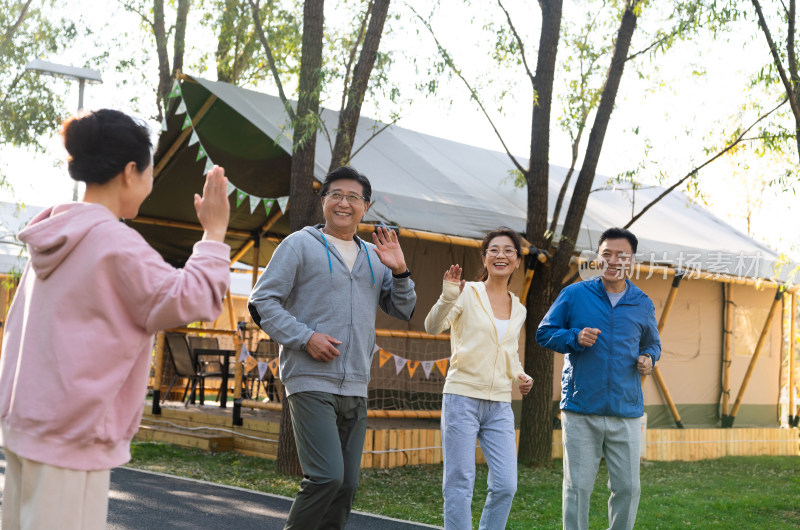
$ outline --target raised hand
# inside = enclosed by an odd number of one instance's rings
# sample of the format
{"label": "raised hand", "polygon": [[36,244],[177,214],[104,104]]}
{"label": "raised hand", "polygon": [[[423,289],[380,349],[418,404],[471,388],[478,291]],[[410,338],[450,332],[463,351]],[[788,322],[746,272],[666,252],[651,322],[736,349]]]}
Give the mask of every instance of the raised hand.
{"label": "raised hand", "polygon": [[406,272],[407,268],[403,253],[399,243],[399,239],[394,230],[390,230],[383,226],[378,226],[373,234],[373,240],[376,246],[376,253],[380,261],[386,266],[391,269],[393,274],[401,274]]}
{"label": "raised hand", "polygon": [[451,265],[449,269],[445,272],[444,276],[444,280],[453,283],[460,283],[460,292],[464,292],[463,291],[465,284],[465,280],[461,280],[462,268],[457,264]]}
{"label": "raised hand", "polygon": [[204,229],[203,239],[208,240],[224,242],[229,221],[230,207],[227,191],[228,180],[225,176],[224,168],[215,165],[207,174],[202,196],[194,194],[194,206],[200,223]]}

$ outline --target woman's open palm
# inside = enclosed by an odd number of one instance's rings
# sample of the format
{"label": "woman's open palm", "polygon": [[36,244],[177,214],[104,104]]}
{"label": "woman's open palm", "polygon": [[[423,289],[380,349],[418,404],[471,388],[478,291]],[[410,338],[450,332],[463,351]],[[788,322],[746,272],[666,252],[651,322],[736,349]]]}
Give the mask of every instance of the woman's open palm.
{"label": "woman's open palm", "polygon": [[465,284],[465,280],[461,280],[462,268],[457,264],[451,265],[444,275],[444,280],[453,283],[459,283],[460,287],[460,292],[464,292],[463,291]]}

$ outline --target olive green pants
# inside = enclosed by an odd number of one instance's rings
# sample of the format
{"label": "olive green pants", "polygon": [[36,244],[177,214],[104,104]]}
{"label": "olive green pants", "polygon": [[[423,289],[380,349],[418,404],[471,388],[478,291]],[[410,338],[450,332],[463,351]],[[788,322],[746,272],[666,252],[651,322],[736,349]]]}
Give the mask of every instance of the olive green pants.
{"label": "olive green pants", "polygon": [[288,398],[298,455],[304,477],[289,513],[285,529],[304,530],[342,529],[346,524],[357,490],[361,458],[366,430],[367,407],[365,398],[312,391],[292,394]]}

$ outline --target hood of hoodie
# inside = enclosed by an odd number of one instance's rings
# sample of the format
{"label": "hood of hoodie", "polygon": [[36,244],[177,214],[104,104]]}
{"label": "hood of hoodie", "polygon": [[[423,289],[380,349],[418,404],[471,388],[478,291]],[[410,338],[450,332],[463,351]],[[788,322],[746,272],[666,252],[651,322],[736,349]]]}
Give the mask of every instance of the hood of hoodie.
{"label": "hood of hoodie", "polygon": [[37,215],[18,235],[19,240],[26,244],[30,258],[30,264],[37,277],[44,279],[51,275],[70,254],[90,231],[101,223],[110,222],[118,222],[113,213],[104,206],[98,204],[82,203],[69,203],[48,208]]}

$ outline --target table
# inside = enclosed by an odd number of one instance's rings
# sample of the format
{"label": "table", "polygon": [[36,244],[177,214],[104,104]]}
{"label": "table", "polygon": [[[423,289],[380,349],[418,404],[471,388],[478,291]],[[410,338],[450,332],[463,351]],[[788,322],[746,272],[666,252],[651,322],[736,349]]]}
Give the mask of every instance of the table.
{"label": "table", "polygon": [[[226,408],[227,404],[228,386],[230,362],[231,357],[234,357],[239,353],[234,350],[210,348],[193,348],[193,352],[196,359],[207,356],[212,357],[222,358],[220,401],[220,408]],[[201,404],[204,404],[204,397],[202,392],[200,398]]]}

